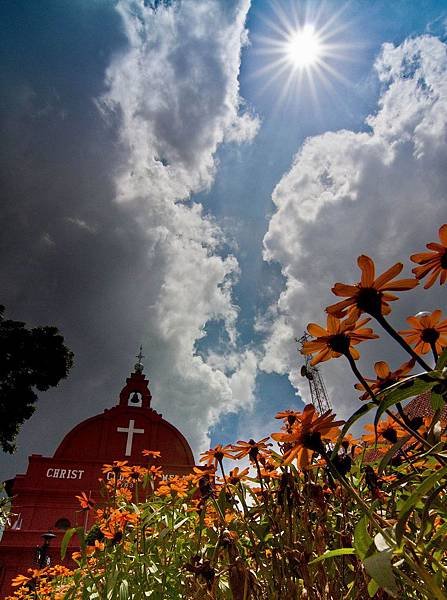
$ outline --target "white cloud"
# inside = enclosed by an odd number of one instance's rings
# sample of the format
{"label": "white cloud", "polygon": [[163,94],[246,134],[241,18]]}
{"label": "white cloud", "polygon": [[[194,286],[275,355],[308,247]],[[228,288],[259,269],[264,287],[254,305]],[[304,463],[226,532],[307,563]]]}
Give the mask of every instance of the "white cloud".
{"label": "white cloud", "polygon": [[[423,36],[407,40],[399,46],[385,44],[375,66],[383,87],[376,113],[367,119],[370,130],[366,132],[339,131],[327,133],[308,139],[296,155],[292,166],[275,188],[273,198],[276,208],[264,240],[266,260],[279,261],[286,279],[286,286],[278,301],[277,316],[273,318],[262,366],[265,370],[290,374],[291,381],[308,398],[306,386],[300,376],[294,337],[300,336],[309,321],[325,322],[324,307],[337,300],[329,291],[335,281],[357,282],[359,278],[355,258],[363,252],[375,258],[379,271],[399,260],[407,261],[407,275],[410,268],[409,254],[423,249],[426,242],[436,240],[438,227],[447,220],[447,144],[447,63],[446,46],[438,38]],[[342,359],[326,363],[322,368],[335,407],[345,414],[354,407],[356,395],[352,388],[353,379]],[[419,289],[401,294],[401,301],[395,304],[391,318],[397,328],[402,328],[405,317],[422,309],[443,308],[443,289],[436,288],[428,293]],[[404,353],[390,344],[360,346],[363,370],[372,375],[371,362],[383,358],[396,366],[405,359]]]}
{"label": "white cloud", "polygon": [[200,205],[185,203],[192,195],[211,186],[217,166],[215,152],[224,141],[242,142],[252,140],[259,126],[257,118],[243,109],[238,80],[241,48],[246,41],[245,20],[249,5],[247,0],[231,2],[183,0],[167,8],[160,6],[155,12],[136,1],[120,2],[117,8],[122,18],[129,46],[110,64],[107,73],[108,92],[97,102],[105,116],[120,119],[120,139],[126,159],[116,178],[117,200],[136,214],[139,225],[144,227],[147,237],[147,278],[151,280],[146,323],[142,323],[150,365],[149,372],[156,408],[181,429],[196,451],[203,450],[208,441],[207,432],[220,414],[252,403],[256,366],[253,353],[247,352],[241,356],[235,371],[229,374],[225,365],[215,366],[195,353],[195,343],[203,336],[206,323],[211,320],[224,321],[231,345],[236,343],[236,322],[238,311],[232,300],[232,287],[239,274],[238,261],[230,254],[223,258],[218,253],[225,241],[222,231],[212,219],[204,215]]}

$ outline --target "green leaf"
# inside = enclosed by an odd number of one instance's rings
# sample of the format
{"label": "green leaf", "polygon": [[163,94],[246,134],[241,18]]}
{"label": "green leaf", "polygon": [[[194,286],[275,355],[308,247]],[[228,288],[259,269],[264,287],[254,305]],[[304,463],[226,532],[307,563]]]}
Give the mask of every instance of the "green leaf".
{"label": "green leaf", "polygon": [[443,351],[441,355],[439,357],[436,365],[436,369],[438,370],[442,370],[447,364],[447,346]]}
{"label": "green leaf", "polygon": [[436,380],[428,373],[424,373],[410,377],[389,387],[378,395],[380,402],[376,415],[374,423],[376,428],[383,413],[392,406],[410,397],[419,395],[424,392],[431,389],[436,384]]}
{"label": "green leaf", "polygon": [[445,401],[442,395],[436,393],[432,391],[430,398],[431,406],[434,411],[442,410],[443,409],[445,405]]}
{"label": "green leaf", "polygon": [[120,585],[119,592],[119,600],[128,600],[129,596],[129,586],[127,580],[123,580]]}
{"label": "green leaf", "polygon": [[380,588],[380,587],[374,579],[371,579],[367,587],[370,598],[373,598]]}
{"label": "green leaf", "polygon": [[342,441],[346,433],[355,422],[377,405],[373,402],[369,402],[362,405],[345,423],[332,453],[331,458],[333,458],[336,456]]}
{"label": "green leaf", "polygon": [[366,515],[364,515],[357,524],[354,531],[354,547],[357,554],[362,561],[368,553],[373,543],[373,541],[367,530],[368,519]]}
{"label": "green leaf", "polygon": [[327,551],[322,555],[313,560],[308,563],[310,565],[315,564],[324,560],[335,557],[345,555],[350,555],[355,554],[355,548],[339,548],[331,551]]}
{"label": "green leaf", "polygon": [[400,449],[412,436],[408,435],[398,440],[386,453],[383,457],[379,465],[378,470],[378,475],[380,475],[393,457]]}
{"label": "green leaf", "polygon": [[363,560],[364,565],[367,572],[374,580],[377,584],[391,595],[396,597],[398,590],[397,583],[392,570],[391,559],[392,554],[386,550],[381,552],[377,552]]}
{"label": "green leaf", "polygon": [[400,508],[398,521],[396,525],[396,539],[399,544],[401,542],[405,529],[405,525],[409,515],[415,506],[429,490],[442,480],[442,479],[447,473],[447,466],[446,466],[425,479],[411,495],[407,499]]}
{"label": "green leaf", "polygon": [[62,540],[61,545],[61,560],[64,560],[66,553],[68,545],[73,536],[77,531],[77,528],[69,528],[71,529],[67,529]]}
{"label": "green leaf", "polygon": [[174,529],[175,530],[179,529],[183,524],[189,520],[189,516],[182,519],[178,522],[175,524]]}

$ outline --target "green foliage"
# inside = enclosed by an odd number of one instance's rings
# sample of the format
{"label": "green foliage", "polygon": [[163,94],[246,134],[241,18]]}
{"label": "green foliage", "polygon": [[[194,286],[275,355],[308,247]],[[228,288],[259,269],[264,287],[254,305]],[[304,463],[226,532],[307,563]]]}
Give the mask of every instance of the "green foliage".
{"label": "green foliage", "polygon": [[5,490],[4,484],[0,483],[0,540],[3,531],[6,526],[10,524],[11,510],[11,501]]}
{"label": "green foliage", "polygon": [[34,413],[37,396],[35,390],[44,391],[57,385],[59,381],[67,376],[73,362],[73,354],[65,347],[63,338],[56,327],[40,327],[29,329],[21,322],[10,320],[4,318],[4,307],[0,305],[0,444],[4,451],[11,453],[15,450],[14,440],[22,424]]}

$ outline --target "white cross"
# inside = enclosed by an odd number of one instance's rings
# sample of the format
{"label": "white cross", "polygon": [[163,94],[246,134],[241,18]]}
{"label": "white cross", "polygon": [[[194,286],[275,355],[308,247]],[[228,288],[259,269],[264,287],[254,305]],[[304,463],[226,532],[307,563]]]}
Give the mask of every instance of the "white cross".
{"label": "white cross", "polygon": [[133,435],[139,433],[144,433],[144,429],[134,429],[135,422],[132,418],[129,422],[128,428],[117,427],[117,431],[120,432],[127,433],[127,440],[126,447],[125,456],[131,456],[132,450]]}

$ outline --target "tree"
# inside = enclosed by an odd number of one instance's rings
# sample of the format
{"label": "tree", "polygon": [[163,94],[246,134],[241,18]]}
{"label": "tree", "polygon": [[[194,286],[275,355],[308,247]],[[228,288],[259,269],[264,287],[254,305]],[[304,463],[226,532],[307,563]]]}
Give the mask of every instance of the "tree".
{"label": "tree", "polygon": [[56,327],[49,326],[32,328],[27,328],[24,323],[4,318],[4,307],[0,305],[0,444],[5,452],[13,453],[15,449],[14,441],[21,425],[33,414],[38,397],[35,390],[44,391],[57,385],[61,379],[66,377],[73,363],[73,354],[64,344],[64,339]]}

